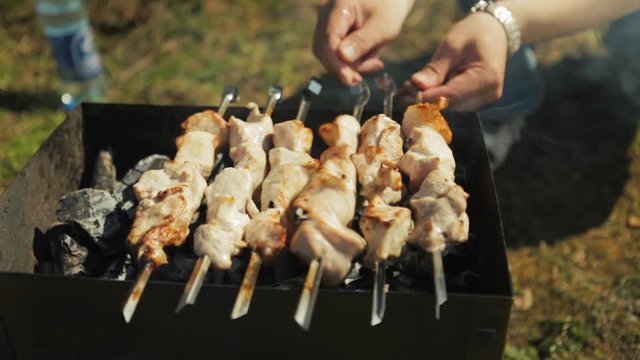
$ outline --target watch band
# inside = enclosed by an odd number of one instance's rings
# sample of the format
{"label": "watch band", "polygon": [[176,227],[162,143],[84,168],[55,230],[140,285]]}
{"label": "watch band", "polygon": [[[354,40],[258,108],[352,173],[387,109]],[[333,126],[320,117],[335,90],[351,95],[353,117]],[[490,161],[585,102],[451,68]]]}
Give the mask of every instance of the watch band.
{"label": "watch band", "polygon": [[501,23],[506,33],[508,41],[508,52],[509,56],[513,55],[521,46],[521,34],[519,26],[512,14],[506,7],[497,4],[493,1],[487,1],[481,0],[470,9],[471,13],[481,12],[485,12],[492,15],[494,17]]}

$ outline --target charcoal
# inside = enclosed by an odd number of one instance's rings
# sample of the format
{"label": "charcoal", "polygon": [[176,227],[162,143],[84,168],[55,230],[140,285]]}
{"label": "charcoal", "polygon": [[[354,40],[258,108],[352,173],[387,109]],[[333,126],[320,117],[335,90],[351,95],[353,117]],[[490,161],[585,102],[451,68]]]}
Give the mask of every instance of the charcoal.
{"label": "charcoal", "polygon": [[74,224],[68,223],[56,223],[49,228],[44,236],[49,245],[53,262],[53,272],[62,274],[66,276],[84,276],[94,274],[101,264],[101,257],[98,253],[97,249],[92,248],[92,243],[86,240],[87,235],[84,231]]}
{"label": "charcoal", "polygon": [[85,247],[81,245],[70,236],[67,234],[62,234],[60,241],[61,248],[63,249],[60,255],[60,259],[59,259],[63,275],[67,276],[88,275],[89,271],[85,268],[84,264],[89,254],[89,250]]}
{"label": "charcoal", "polygon": [[106,272],[99,277],[104,279],[123,280],[127,279],[131,277],[133,271],[131,255],[127,253],[123,256],[119,256],[114,259],[108,266]]}
{"label": "charcoal", "polygon": [[345,279],[344,282],[347,285],[351,284],[351,283],[359,281],[361,278],[361,270],[363,269],[362,265],[358,262],[357,262],[353,264],[353,265],[350,272]]}
{"label": "charcoal", "polygon": [[107,191],[92,189],[82,189],[73,192],[62,197],[59,201],[58,207],[56,211],[56,216],[60,222],[69,222],[77,225],[86,232],[88,236],[101,250],[104,255],[110,255],[121,250],[124,245],[124,239],[128,228],[123,224],[122,217],[116,206],[116,201]]}
{"label": "charcoal", "polygon": [[[227,272],[227,276],[230,283],[234,285],[239,285],[242,283],[246,270],[248,263],[248,256],[234,256],[232,260],[231,268]],[[245,254],[249,254],[246,251]]]}
{"label": "charcoal", "polygon": [[154,275],[156,279],[170,281],[186,282],[189,278],[197,260],[193,253],[177,248],[172,257],[170,258],[169,263],[160,267],[156,270]]}
{"label": "charcoal", "polygon": [[111,150],[101,150],[98,154],[95,163],[92,181],[92,188],[100,190],[104,190],[113,193],[116,185],[116,168],[113,162],[113,156]]}
{"label": "charcoal", "polygon": [[129,219],[133,219],[133,215],[135,214],[135,210],[131,211],[129,210],[136,207],[137,203],[137,199],[133,188],[133,184],[137,183],[143,173],[149,170],[160,169],[163,167],[165,161],[170,159],[164,155],[155,154],[144,158],[136,163],[137,164],[123,176],[122,180],[115,183],[114,190],[114,198],[120,203],[125,204],[123,207],[127,209],[125,211]]}
{"label": "charcoal", "polygon": [[134,217],[135,217],[136,209],[137,202],[132,200],[128,200],[123,202],[119,202],[117,206],[120,212],[126,216],[126,217],[129,221],[133,221]]}
{"label": "charcoal", "polygon": [[51,250],[49,242],[46,238],[44,233],[38,228],[34,228],[33,249],[33,253],[36,260],[36,264],[34,270],[35,273],[40,273],[49,274],[53,272],[53,260],[51,254]]}
{"label": "charcoal", "polygon": [[122,179],[122,183],[127,186],[131,186],[135,184],[139,179],[142,174],[148,170],[157,169],[161,169],[166,161],[170,158],[164,155],[154,154],[144,158],[137,162],[135,166],[124,175]]}

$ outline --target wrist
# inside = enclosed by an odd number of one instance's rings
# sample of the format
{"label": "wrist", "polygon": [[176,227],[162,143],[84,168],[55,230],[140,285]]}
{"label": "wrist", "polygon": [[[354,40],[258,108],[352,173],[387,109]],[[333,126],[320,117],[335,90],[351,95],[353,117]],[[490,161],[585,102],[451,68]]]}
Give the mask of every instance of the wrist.
{"label": "wrist", "polygon": [[512,55],[521,47],[521,31],[518,23],[510,10],[502,3],[497,3],[493,1],[487,1],[481,0],[470,9],[471,13],[485,13],[490,15],[500,24],[503,29],[507,39],[508,52],[508,56]]}

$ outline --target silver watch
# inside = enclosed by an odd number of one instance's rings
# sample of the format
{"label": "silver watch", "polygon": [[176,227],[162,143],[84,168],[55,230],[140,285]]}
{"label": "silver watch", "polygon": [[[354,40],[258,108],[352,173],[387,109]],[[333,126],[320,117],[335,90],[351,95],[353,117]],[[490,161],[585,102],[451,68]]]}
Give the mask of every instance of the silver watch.
{"label": "silver watch", "polygon": [[485,12],[492,15],[494,17],[499,21],[505,30],[508,41],[508,50],[509,56],[513,55],[521,46],[521,32],[518,24],[510,11],[506,7],[497,4],[493,1],[487,1],[481,0],[470,9],[471,13],[481,12]]}

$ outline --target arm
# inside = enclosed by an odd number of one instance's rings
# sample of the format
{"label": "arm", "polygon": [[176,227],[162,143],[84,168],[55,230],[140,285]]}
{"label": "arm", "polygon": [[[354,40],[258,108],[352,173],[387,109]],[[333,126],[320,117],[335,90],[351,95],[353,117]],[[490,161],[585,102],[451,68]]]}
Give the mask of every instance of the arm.
{"label": "arm", "polygon": [[520,25],[523,43],[530,43],[548,40],[554,37],[566,35],[582,30],[603,25],[624,15],[640,9],[640,0],[565,0],[561,1],[553,0],[523,1],[519,0],[508,0],[497,2],[510,10]]}
{"label": "arm", "polygon": [[[421,92],[422,97],[426,100],[432,100],[441,95],[450,98],[452,108],[460,110],[474,110],[501,97],[502,93],[507,55],[507,37],[502,25],[488,13],[476,13],[470,15],[453,25],[437,49],[432,59],[423,69],[412,76],[411,81]],[[640,8],[640,0],[611,0],[607,1],[591,0],[540,0],[536,1],[506,0],[497,3],[508,8],[518,23],[521,30],[523,44],[546,40],[588,28],[601,25]]]}

